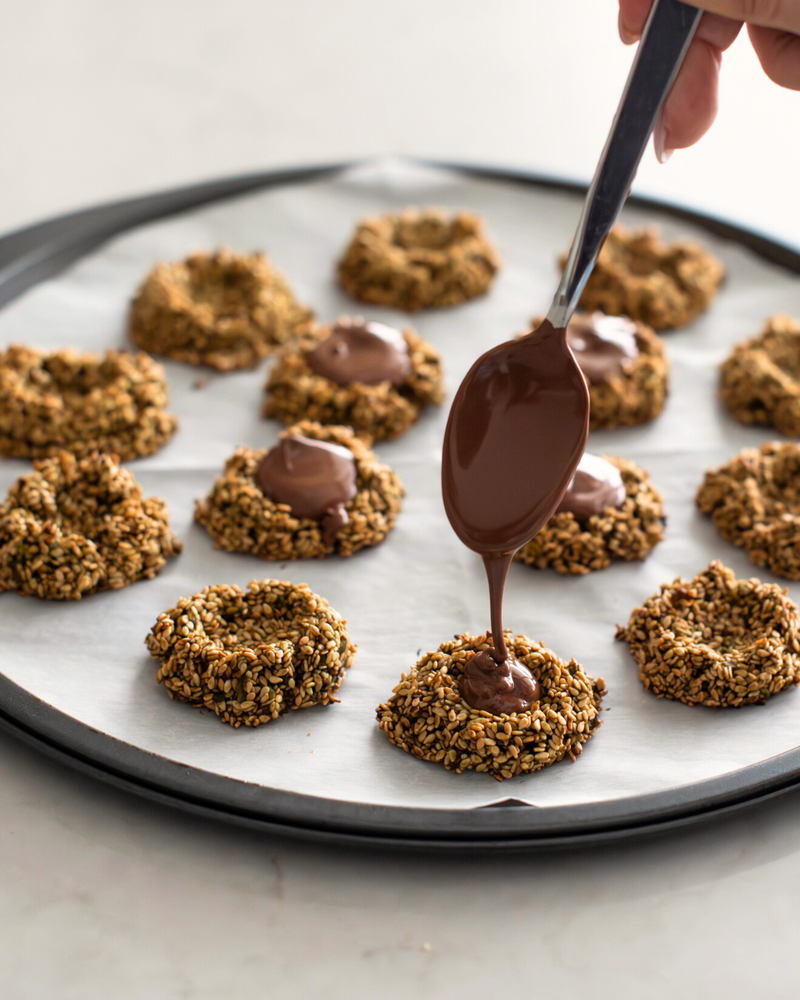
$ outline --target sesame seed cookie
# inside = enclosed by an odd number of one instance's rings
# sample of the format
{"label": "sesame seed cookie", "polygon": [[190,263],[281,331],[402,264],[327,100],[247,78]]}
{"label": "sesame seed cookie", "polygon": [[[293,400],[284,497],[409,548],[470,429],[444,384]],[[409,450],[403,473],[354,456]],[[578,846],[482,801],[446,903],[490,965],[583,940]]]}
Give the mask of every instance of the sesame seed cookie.
{"label": "sesame seed cookie", "polygon": [[[724,275],[724,265],[698,244],[683,239],[667,245],[661,241],[658,229],[652,228],[630,231],[621,226],[615,226],[602,246],[595,265],[579,301],[580,307],[587,312],[600,310],[609,315],[625,315],[658,331],[682,327],[706,310],[715,296]],[[562,268],[566,262],[567,254],[559,260]]]}
{"label": "sesame seed cookie", "polygon": [[163,368],[146,355],[108,350],[104,357],[67,349],[46,353],[20,345],[13,345],[0,354],[0,456],[19,458],[45,458],[65,449],[82,457],[97,450],[115,454],[125,461],[153,453],[164,445],[177,430],[177,418],[165,412],[168,398]]}
{"label": "sesame seed cookie", "polygon": [[34,461],[34,472],[17,479],[0,509],[0,589],[51,600],[77,600],[97,591],[121,588],[137,580],[154,577],[171,557],[181,552],[181,543],[170,530],[165,502],[157,497],[145,498],[130,472],[118,465],[115,456],[96,453],[81,460],[64,451],[53,458]]}
{"label": "sesame seed cookie", "polygon": [[621,473],[626,498],[620,507],[609,506],[600,514],[595,514],[585,520],[580,520],[569,510],[554,514],[534,538],[517,551],[513,559],[541,569],[551,567],[560,573],[579,575],[606,568],[615,560],[643,560],[663,539],[665,522],[662,497],[651,483],[648,473],[633,462],[615,456],[602,456]]}
{"label": "sesame seed cookie", "polygon": [[379,726],[393,744],[421,759],[437,762],[458,773],[470,769],[490,774],[498,780],[536,771],[569,756],[573,761],[600,725],[599,715],[601,698],[606,693],[603,679],[593,680],[574,659],[567,663],[538,643],[507,631],[505,635],[509,653],[529,669],[542,687],[542,697],[526,712],[500,716],[474,709],[461,698],[458,685],[466,663],[476,652],[493,647],[490,635],[460,635],[423,656],[394,689],[392,696],[376,710]]}
{"label": "sesame seed cookie", "polygon": [[205,365],[221,371],[252,368],[278,345],[285,343],[307,327],[313,315],[309,309],[297,303],[291,289],[266,256],[260,253],[245,255],[222,249],[214,253],[197,253],[176,264],[159,263],[146,278],[131,305],[129,327],[130,338],[144,350],[196,365]]}
{"label": "sesame seed cookie", "polygon": [[[624,359],[616,370],[599,379],[582,364],[581,351],[575,351],[575,357],[587,380],[590,398],[590,430],[640,425],[655,419],[663,411],[669,389],[669,362],[663,340],[649,327],[641,322],[628,321],[626,316],[619,318],[630,323],[636,352],[634,357]],[[570,331],[599,319],[607,322],[609,318],[598,312],[591,316],[578,314],[569,324]],[[544,317],[537,317],[532,322],[533,331],[543,322]]]}
{"label": "sesame seed cookie", "polygon": [[375,441],[398,437],[415,422],[424,406],[441,403],[445,395],[440,354],[410,328],[402,330],[411,363],[410,373],[401,385],[395,386],[386,381],[371,385],[355,382],[342,385],[312,371],[308,359],[318,344],[327,339],[336,324],[310,330],[282,352],[272,369],[265,388],[267,397],[264,407],[264,416],[278,419],[289,425],[303,419],[329,424],[351,426],[359,435]]}
{"label": "sesame seed cookie", "polygon": [[210,586],[159,615],[145,641],[152,657],[161,661],[156,680],[165,684],[170,698],[213,711],[219,719],[235,728],[260,726],[288,711],[336,702],[335,695],[352,663],[357,648],[349,641],[345,621],[306,585],[274,580],[252,581],[245,592],[237,586]]}
{"label": "sesame seed cookie", "polygon": [[486,293],[500,265],[499,254],[484,234],[481,220],[471,213],[459,212],[452,215],[437,209],[408,209],[399,214],[390,214],[362,220],[338,265],[339,284],[348,294],[360,301],[392,307],[411,313],[424,308],[457,305]]}
{"label": "sesame seed cookie", "polygon": [[787,592],[774,584],[763,584],[759,579],[737,580],[732,571],[716,560],[689,582],[678,578],[633,610],[627,627],[618,626],[616,638],[628,642],[639,667],[639,678],[646,689],[661,697],[679,700],[690,706],[731,707],[762,703],[790,684],[800,684],[800,620],[797,607],[787,596]]}
{"label": "sesame seed cookie", "polygon": [[728,358],[721,367],[720,397],[734,417],[742,423],[771,426],[789,437],[800,436],[800,323],[788,316],[778,315],[769,319],[760,335],[735,346]]}
{"label": "sesame seed cookie", "polygon": [[297,434],[313,439],[343,446],[352,453],[356,468],[356,495],[345,507],[349,519],[332,542],[326,541],[323,525],[318,519],[293,516],[288,505],[275,503],[262,491],[257,481],[257,469],[267,451],[240,447],[228,461],[222,477],[218,478],[207,498],[196,505],[195,520],[206,528],[220,549],[245,553],[269,560],[320,558],[333,554],[347,557],[363,548],[378,545],[395,525],[404,492],[398,476],[386,465],[379,462],[373,452],[347,427],[325,426],[309,421],[303,421],[283,431],[282,438]]}
{"label": "sesame seed cookie", "polygon": [[760,449],[746,449],[720,468],[707,471],[695,501],[704,513],[710,515],[722,535],[727,541],[744,548],[753,563],[792,580],[800,579],[800,445],[793,442],[782,443],[773,442],[762,445]]}

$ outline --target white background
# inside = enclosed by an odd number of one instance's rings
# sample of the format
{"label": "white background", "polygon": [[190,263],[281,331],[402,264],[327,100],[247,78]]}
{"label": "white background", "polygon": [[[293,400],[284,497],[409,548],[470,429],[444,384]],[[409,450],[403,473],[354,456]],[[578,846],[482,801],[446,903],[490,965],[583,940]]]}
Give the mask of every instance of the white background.
{"label": "white background", "polygon": [[[67,772],[2,736],[0,746],[0,985],[11,1000],[48,996],[89,998],[352,997],[454,998],[584,991],[599,998],[724,997],[796,997],[800,804],[797,795],[706,828],[628,847],[509,860],[401,858],[290,845],[188,818],[135,800]],[[633,53],[617,42],[614,0],[404,0],[298,0],[286,1],[129,0],[5,0],[0,13],[0,231],[89,203],[210,177],[271,166],[393,152],[506,164],[580,178],[591,175]],[[660,167],[648,152],[637,188],[748,223],[800,246],[798,184],[800,96],[781,92],[762,77],[744,38],[725,56],[719,122],[704,142]]]}
{"label": "white background", "polygon": [[[69,208],[194,180],[270,166],[345,159],[378,153],[403,153],[513,165],[578,178],[591,176],[634,51],[618,42],[615,0],[245,0],[4,0],[0,46],[0,231]],[[800,244],[800,203],[797,198],[800,108],[797,97],[765,79],[744,34],[724,57],[720,115],[714,130],[695,150],[677,153],[664,169],[648,151],[637,188],[742,220]]]}

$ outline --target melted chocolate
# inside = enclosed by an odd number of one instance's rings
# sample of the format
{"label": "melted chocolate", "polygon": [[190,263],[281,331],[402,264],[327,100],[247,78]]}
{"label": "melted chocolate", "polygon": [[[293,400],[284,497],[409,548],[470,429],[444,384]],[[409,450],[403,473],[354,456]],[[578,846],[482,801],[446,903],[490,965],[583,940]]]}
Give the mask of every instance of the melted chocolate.
{"label": "melted chocolate", "polygon": [[589,316],[578,316],[569,323],[567,330],[567,341],[574,353],[576,359],[588,382],[593,385],[602,383],[611,376],[624,370],[627,362],[635,358],[639,352],[636,336],[636,325],[626,317],[607,316],[600,312],[596,312]]}
{"label": "melted chocolate", "polygon": [[489,582],[492,635],[499,669],[485,675],[499,690],[512,674],[502,629],[502,595],[505,578],[514,551],[531,538],[554,513],[575,472],[588,435],[589,400],[586,382],[566,343],[565,333],[546,321],[528,336],[500,345],[478,359],[465,377],[452,404],[444,439],[442,477],[443,497],[446,513],[457,535],[467,546],[483,556]]}
{"label": "melted chocolate", "polygon": [[256,472],[256,479],[263,492],[276,503],[288,505],[294,517],[322,520],[324,544],[332,545],[339,531],[350,521],[345,506],[357,493],[355,462],[352,453],[345,447],[308,438],[298,433],[283,438],[262,459]]}
{"label": "melted chocolate", "polygon": [[625,502],[626,492],[620,472],[616,467],[601,457],[584,453],[574,476],[557,509],[556,513],[571,512],[578,521],[584,521],[594,515],[603,513],[608,507],[619,508]]}
{"label": "melted chocolate", "polygon": [[307,357],[307,361],[313,372],[339,385],[354,383],[374,385],[387,381],[397,388],[406,381],[411,371],[411,362],[406,341],[400,330],[380,323],[350,323],[342,321],[336,323],[328,337],[319,343]]}
{"label": "melted chocolate", "polygon": [[502,659],[496,649],[480,650],[468,660],[459,683],[459,691],[463,699],[474,708],[496,714],[512,714],[527,711],[541,696],[540,685],[527,668],[512,657]]}

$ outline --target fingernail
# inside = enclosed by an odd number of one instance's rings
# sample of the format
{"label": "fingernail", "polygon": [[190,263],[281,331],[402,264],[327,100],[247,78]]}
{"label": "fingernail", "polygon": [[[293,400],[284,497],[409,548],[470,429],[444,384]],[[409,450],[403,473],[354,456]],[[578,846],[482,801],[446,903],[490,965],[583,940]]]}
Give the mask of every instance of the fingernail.
{"label": "fingernail", "polygon": [[655,153],[659,163],[664,164],[670,159],[674,150],[670,148],[666,148],[667,130],[662,118],[659,118],[654,131],[654,145]]}
{"label": "fingernail", "polygon": [[621,10],[618,16],[618,28],[620,37],[623,43],[627,45],[633,44],[638,39],[626,27],[623,21]]}

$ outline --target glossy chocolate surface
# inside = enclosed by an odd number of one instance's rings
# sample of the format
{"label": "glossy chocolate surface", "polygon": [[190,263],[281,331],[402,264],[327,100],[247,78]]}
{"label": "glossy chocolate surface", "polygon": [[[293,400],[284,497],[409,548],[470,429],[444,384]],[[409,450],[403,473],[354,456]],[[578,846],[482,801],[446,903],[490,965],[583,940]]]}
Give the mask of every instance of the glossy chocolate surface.
{"label": "glossy chocolate surface", "polygon": [[636,324],[626,317],[607,316],[599,311],[591,315],[577,316],[570,321],[567,330],[567,340],[583,373],[590,384],[601,384],[609,377],[624,370],[626,364],[637,356],[639,352],[636,336]]}
{"label": "glossy chocolate surface", "polygon": [[620,471],[613,465],[601,457],[584,452],[574,476],[557,509],[557,513],[570,511],[578,521],[584,521],[594,515],[603,513],[608,507],[619,508],[625,502],[626,492]]}
{"label": "glossy chocolate surface", "polygon": [[331,544],[340,530],[350,520],[344,505],[355,497],[357,490],[355,461],[351,452],[345,447],[308,438],[298,433],[283,438],[262,459],[256,472],[256,479],[263,492],[276,503],[288,505],[295,517],[322,520],[325,544]]}
{"label": "glossy chocolate surface", "polygon": [[[577,468],[588,434],[589,402],[587,384],[566,343],[565,330],[557,330],[547,321],[527,336],[492,349],[476,361],[462,383],[453,402],[445,434],[442,473],[443,499],[447,515],[457,535],[467,546],[483,556],[489,582],[492,636],[500,664],[509,657],[502,634],[502,594],[506,574],[514,551],[531,538],[554,513]],[[498,681],[504,676],[502,670],[487,674]]]}
{"label": "glossy chocolate surface", "polygon": [[495,715],[525,712],[541,697],[540,683],[532,675],[529,669],[510,655],[504,660],[494,648],[477,652],[466,664],[458,687],[463,699],[475,709],[489,712]]}
{"label": "glossy chocolate surface", "polygon": [[307,357],[307,361],[313,372],[339,385],[355,383],[374,385],[387,381],[397,388],[406,381],[411,371],[411,362],[406,341],[400,330],[381,323],[340,321],[334,325],[329,336],[319,343]]}

